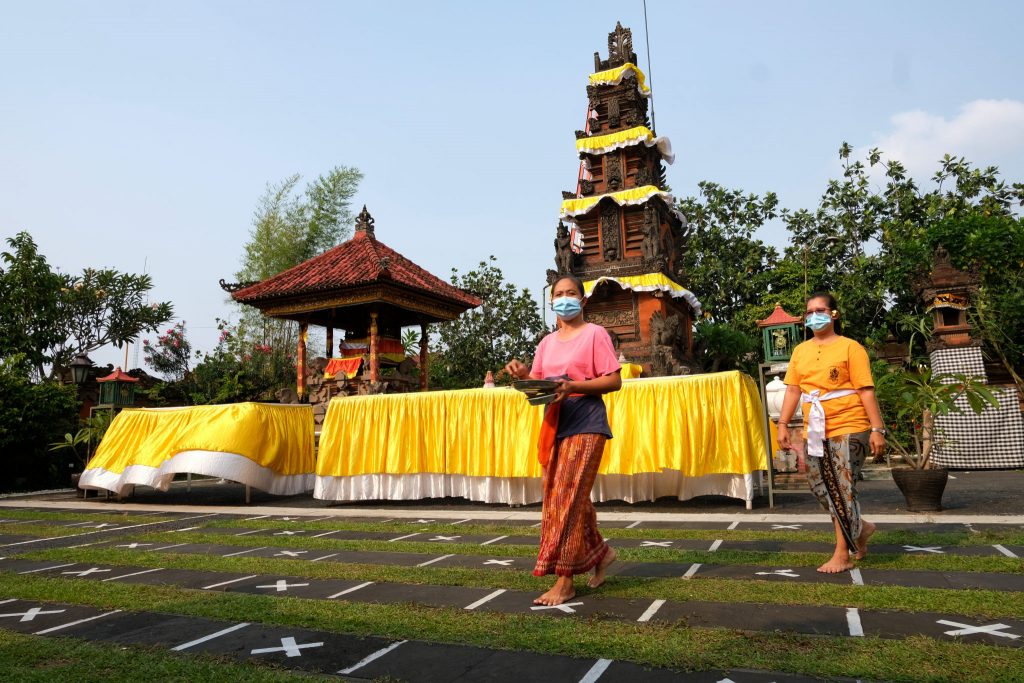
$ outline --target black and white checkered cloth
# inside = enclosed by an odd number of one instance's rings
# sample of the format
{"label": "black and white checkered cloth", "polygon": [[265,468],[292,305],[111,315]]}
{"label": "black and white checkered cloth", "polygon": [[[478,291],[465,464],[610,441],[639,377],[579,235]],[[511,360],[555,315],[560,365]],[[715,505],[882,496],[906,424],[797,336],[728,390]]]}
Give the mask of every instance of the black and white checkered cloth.
{"label": "black and white checkered cloth", "polygon": [[[937,443],[934,448],[932,461],[937,466],[978,469],[1017,468],[1024,467],[1024,421],[1015,387],[993,387],[992,392],[1000,403],[998,408],[987,407],[981,414],[974,414],[965,398],[959,398],[956,403],[962,413],[936,417]],[[963,374],[987,381],[982,350],[976,347],[935,350],[930,354],[932,369],[936,374]]]}
{"label": "black and white checkered cloth", "polygon": [[1017,392],[1015,387],[992,387],[991,391],[999,401],[999,408],[988,407],[980,414],[974,414],[965,398],[957,398],[957,405],[962,409],[961,413],[935,417],[935,423],[938,441],[933,450],[932,461],[935,466],[970,469],[1004,469],[1024,467],[1024,423]]}
{"label": "black and white checkered cloth", "polygon": [[[984,360],[981,348],[977,347],[962,347],[960,348],[934,350],[930,355],[932,371],[936,374],[963,374],[980,378],[985,382],[987,379],[984,366]],[[948,378],[947,382],[955,381]]]}

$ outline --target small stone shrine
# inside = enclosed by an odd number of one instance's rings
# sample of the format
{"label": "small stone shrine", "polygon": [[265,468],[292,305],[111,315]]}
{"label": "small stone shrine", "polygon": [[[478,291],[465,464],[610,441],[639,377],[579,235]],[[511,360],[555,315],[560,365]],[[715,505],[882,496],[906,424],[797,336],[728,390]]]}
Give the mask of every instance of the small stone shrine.
{"label": "small stone shrine", "polygon": [[933,318],[933,336],[928,346],[932,369],[937,374],[964,374],[984,379],[1000,404],[998,408],[988,407],[980,414],[975,414],[963,397],[957,401],[962,413],[934,417],[939,440],[934,446],[932,461],[937,467],[971,468],[1018,468],[1024,466],[1024,425],[1019,394],[1015,384],[1006,381],[1006,374],[998,364],[987,362],[983,354],[982,342],[974,333],[967,314],[978,289],[980,278],[975,274],[958,270],[951,264],[948,252],[942,246],[936,251],[931,277],[920,285],[920,294]]}
{"label": "small stone shrine", "polygon": [[647,113],[651,93],[633,50],[631,31],[618,24],[608,38],[608,58],[604,60],[595,52],[595,72],[589,76],[587,113],[585,129],[575,132],[581,165],[575,191],[564,193],[555,241],[555,269],[548,271],[548,283],[553,284],[561,274],[574,274],[584,281],[587,320],[604,326],[627,361],[643,365],[644,374],[657,376],[689,373],[693,347],[692,328],[694,319],[700,315],[700,301],[677,282],[686,281],[679,261],[688,234],[686,219],[674,208],[674,198],[666,190],[663,161],[670,163],[674,160],[669,139],[655,136]]}

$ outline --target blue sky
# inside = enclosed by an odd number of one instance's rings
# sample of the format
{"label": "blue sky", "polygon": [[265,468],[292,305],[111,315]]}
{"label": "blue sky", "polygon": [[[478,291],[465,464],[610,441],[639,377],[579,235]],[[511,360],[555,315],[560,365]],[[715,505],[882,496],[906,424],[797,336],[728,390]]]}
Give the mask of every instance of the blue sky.
{"label": "blue sky", "polygon": [[[29,230],[52,265],[70,273],[89,265],[152,274],[155,298],[172,301],[198,349],[215,344],[214,318],[233,314],[216,282],[235,273],[258,198],[266,186],[296,172],[311,178],[335,165],[355,165],[366,174],[356,201],[375,215],[378,238],[443,278],[495,254],[509,279],[538,293],[550,262],[561,190],[573,188],[577,170],[573,133],[585,119],[585,80],[617,19],[631,28],[644,70],[642,2],[189,2],[5,2],[0,5],[0,238]],[[926,178],[943,152],[963,154],[980,165],[997,164],[1012,181],[1024,179],[1023,4],[1008,2],[676,2],[648,0],[657,129],[672,139],[677,158],[667,177],[677,195],[691,194],[702,178],[754,192],[777,191],[784,207],[813,207],[828,178],[837,174],[836,150],[844,139],[861,150],[878,144]],[[781,247],[787,236],[773,225],[761,237]],[[116,350],[92,354],[99,363],[117,360]]]}

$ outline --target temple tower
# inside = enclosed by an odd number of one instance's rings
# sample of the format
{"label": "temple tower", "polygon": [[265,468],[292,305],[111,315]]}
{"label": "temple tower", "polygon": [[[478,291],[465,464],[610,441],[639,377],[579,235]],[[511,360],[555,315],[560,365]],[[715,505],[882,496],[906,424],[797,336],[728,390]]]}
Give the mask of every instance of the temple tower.
{"label": "temple tower", "polygon": [[633,51],[631,31],[618,24],[608,38],[608,58],[604,60],[595,52],[595,72],[589,76],[586,126],[576,133],[576,145],[581,163],[575,191],[564,193],[555,241],[556,269],[547,271],[550,284],[561,274],[570,273],[582,278],[588,299],[586,310],[588,320],[606,327],[626,360],[643,365],[645,376],[688,373],[692,349],[692,325],[700,310],[700,301],[678,282],[685,280],[679,264],[688,233],[686,219],[674,208],[674,198],[667,192],[663,162],[674,162],[670,141],[653,133],[648,115],[650,91]]}

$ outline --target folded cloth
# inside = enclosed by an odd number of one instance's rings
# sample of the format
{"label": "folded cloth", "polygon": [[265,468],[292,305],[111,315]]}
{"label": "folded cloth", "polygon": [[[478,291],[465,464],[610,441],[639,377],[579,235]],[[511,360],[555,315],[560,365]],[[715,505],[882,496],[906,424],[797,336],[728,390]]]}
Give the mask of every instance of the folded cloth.
{"label": "folded cloth", "polygon": [[807,454],[814,457],[824,457],[823,441],[826,437],[826,423],[824,409],[820,402],[851,395],[857,392],[852,389],[842,389],[827,392],[822,395],[821,390],[815,390],[801,395],[801,403],[810,404],[810,409],[808,413],[807,430]]}

